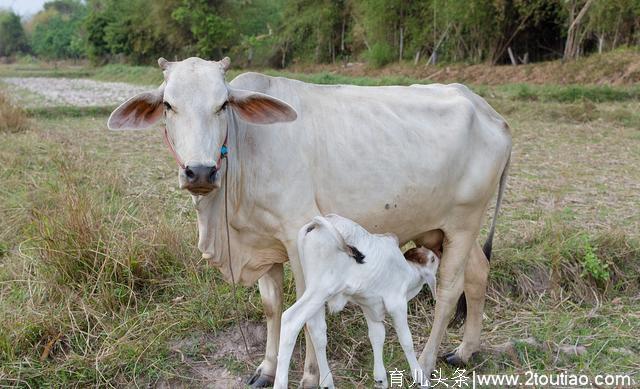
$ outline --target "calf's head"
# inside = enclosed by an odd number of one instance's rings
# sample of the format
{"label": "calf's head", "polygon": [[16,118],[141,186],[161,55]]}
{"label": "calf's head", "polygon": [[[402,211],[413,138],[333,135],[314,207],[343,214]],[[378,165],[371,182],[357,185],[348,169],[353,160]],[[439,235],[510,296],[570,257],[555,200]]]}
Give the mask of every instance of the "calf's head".
{"label": "calf's head", "polygon": [[433,297],[436,298],[436,276],[440,258],[430,249],[423,247],[416,247],[406,251],[404,254],[406,260],[413,264],[416,269],[422,276],[429,287]]}
{"label": "calf's head", "polygon": [[206,195],[220,186],[221,174],[219,174],[221,151],[223,145],[234,122],[233,117],[234,112],[242,120],[255,124],[267,124],[292,121],[297,117],[296,111],[286,103],[273,97],[256,92],[231,88],[225,81],[225,73],[230,64],[230,58],[226,57],[220,61],[208,61],[198,58],[191,58],[178,62],[170,62],[161,57],[158,61],[164,75],[164,81],[158,89],[136,95],[119,106],[111,115],[108,121],[108,127],[113,130],[132,129],[141,129],[150,127],[164,118],[169,142],[180,165],[179,176],[179,184],[182,189],[186,189],[195,195]]}

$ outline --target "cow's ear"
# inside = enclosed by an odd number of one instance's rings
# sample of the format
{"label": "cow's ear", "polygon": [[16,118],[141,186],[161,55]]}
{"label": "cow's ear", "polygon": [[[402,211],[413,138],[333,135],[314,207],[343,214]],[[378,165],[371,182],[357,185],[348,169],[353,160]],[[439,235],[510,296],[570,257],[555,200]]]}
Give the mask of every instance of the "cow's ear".
{"label": "cow's ear", "polygon": [[248,122],[256,124],[269,124],[281,122],[290,122],[296,120],[298,114],[293,107],[279,99],[257,92],[229,88],[229,103],[242,119]]}
{"label": "cow's ear", "polygon": [[152,92],[143,92],[131,98],[122,104],[111,113],[107,124],[109,129],[113,130],[136,129],[143,129],[151,126],[161,119],[163,112],[163,89],[162,87],[157,90]]}

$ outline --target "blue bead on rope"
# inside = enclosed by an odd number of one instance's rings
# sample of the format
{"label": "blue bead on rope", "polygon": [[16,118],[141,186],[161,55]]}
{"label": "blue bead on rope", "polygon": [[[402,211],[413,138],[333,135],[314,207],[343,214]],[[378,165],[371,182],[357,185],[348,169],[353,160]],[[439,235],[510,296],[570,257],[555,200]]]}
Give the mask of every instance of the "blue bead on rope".
{"label": "blue bead on rope", "polygon": [[228,153],[228,147],[225,145],[224,144],[221,148],[221,154],[222,156],[226,156]]}

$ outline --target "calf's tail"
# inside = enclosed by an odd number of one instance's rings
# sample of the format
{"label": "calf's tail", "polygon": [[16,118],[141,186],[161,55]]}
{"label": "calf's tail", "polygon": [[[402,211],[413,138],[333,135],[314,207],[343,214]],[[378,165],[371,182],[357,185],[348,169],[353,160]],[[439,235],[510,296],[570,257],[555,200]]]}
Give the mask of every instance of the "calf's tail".
{"label": "calf's tail", "polygon": [[[488,235],[482,249],[487,261],[490,261],[492,250],[492,244],[496,226],[498,213],[501,205],[506,185],[506,181],[508,173],[508,169],[510,164],[510,157],[509,157],[504,167],[500,178],[496,204],[492,221]],[[457,327],[463,324],[466,318],[467,312],[467,307],[465,294],[463,292],[457,303],[455,314],[450,323],[449,324],[450,327]]]}
{"label": "calf's tail", "polygon": [[340,250],[346,253],[358,263],[360,264],[364,263],[365,256],[355,247],[347,244],[344,238],[331,222],[324,217],[318,216],[313,218],[311,222],[307,224],[300,230],[298,238],[298,247],[299,255],[302,256],[302,243],[305,235],[317,227],[326,230],[335,242]]}

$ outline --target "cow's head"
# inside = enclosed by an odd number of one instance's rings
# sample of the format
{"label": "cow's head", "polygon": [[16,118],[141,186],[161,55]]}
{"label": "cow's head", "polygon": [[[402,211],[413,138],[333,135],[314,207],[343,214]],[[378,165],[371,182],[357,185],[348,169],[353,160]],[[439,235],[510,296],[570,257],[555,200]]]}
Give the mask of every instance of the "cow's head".
{"label": "cow's head", "polygon": [[178,62],[170,62],[161,57],[158,62],[164,73],[164,82],[157,90],[136,95],[119,106],[111,115],[108,121],[108,127],[113,130],[147,128],[158,122],[164,117],[169,138],[182,165],[179,172],[179,183],[181,188],[189,190],[192,194],[205,195],[220,186],[221,174],[218,173],[222,145],[233,122],[231,111],[235,112],[241,119],[254,124],[267,124],[292,121],[296,119],[296,111],[283,101],[261,93],[231,88],[225,81],[225,73],[231,63],[227,57],[218,62],[203,60],[199,58],[191,58]]}

